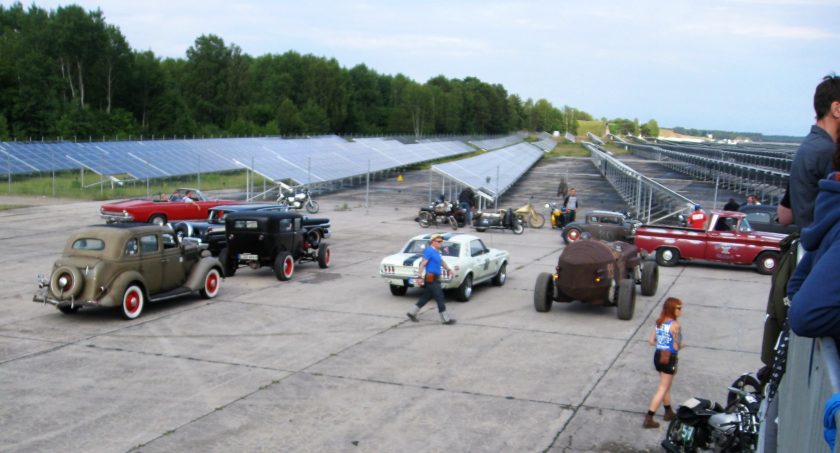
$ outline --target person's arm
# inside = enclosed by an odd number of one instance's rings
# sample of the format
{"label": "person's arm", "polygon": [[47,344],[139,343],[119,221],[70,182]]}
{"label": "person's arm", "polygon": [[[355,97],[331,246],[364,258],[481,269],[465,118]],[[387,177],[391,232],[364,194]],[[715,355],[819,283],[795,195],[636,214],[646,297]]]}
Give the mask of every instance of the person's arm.
{"label": "person's arm", "polygon": [[[840,260],[840,241],[835,241],[816,263],[813,263],[809,272],[791,301],[791,305],[788,313],[791,329],[800,336],[808,337],[837,336],[840,332],[840,280],[836,275]],[[798,265],[795,274],[800,270]]]}
{"label": "person's arm", "polygon": [[428,258],[427,260],[425,257],[421,260],[418,271],[418,276],[416,280],[416,282],[417,286],[423,286],[424,281],[423,276],[426,264],[428,263]]}
{"label": "person's arm", "polygon": [[655,329],[656,328],[652,329],[648,338],[648,343],[653,346],[655,345]]}
{"label": "person's arm", "polygon": [[791,206],[789,183],[788,182],[788,186],[782,199],[777,206],[777,213],[778,223],[782,225],[789,225],[793,223],[793,214]]}
{"label": "person's arm", "polygon": [[679,324],[677,321],[673,321],[670,327],[671,334],[674,340],[674,349],[677,351],[681,350],[683,346],[682,341],[681,329]]}

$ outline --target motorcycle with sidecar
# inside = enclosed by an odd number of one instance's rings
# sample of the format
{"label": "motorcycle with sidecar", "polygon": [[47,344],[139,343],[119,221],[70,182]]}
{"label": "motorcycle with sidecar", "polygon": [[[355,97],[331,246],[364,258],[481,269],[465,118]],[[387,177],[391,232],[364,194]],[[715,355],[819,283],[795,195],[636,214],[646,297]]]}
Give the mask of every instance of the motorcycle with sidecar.
{"label": "motorcycle with sidecar", "polygon": [[501,209],[496,212],[485,212],[479,211],[474,214],[473,227],[479,232],[483,232],[489,229],[508,229],[512,230],[514,234],[522,234],[524,230],[524,226],[522,220],[518,218],[515,212],[511,207],[507,209]]}

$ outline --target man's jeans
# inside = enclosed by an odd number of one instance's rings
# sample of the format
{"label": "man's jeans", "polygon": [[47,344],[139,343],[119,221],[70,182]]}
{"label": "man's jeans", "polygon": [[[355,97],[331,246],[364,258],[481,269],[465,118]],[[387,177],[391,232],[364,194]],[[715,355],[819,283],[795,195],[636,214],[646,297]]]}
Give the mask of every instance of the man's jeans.
{"label": "man's jeans", "polygon": [[439,278],[437,278],[432,282],[424,282],[424,291],[420,298],[416,304],[421,309],[433,296],[437,304],[438,310],[441,313],[446,311],[444,296]]}
{"label": "man's jeans", "polygon": [[460,202],[459,207],[465,211],[465,226],[469,226],[472,225],[472,210],[468,202]]}

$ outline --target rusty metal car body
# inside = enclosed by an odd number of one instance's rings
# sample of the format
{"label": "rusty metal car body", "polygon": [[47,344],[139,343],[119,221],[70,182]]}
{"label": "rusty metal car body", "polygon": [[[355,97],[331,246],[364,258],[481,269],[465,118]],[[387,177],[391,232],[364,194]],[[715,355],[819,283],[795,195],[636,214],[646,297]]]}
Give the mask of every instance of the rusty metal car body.
{"label": "rusty metal car body", "polygon": [[587,239],[574,242],[564,248],[558,260],[555,273],[540,273],[535,284],[534,300],[535,309],[539,312],[546,312],[550,310],[553,302],[570,302],[576,300],[599,305],[616,306],[618,319],[627,320],[632,319],[635,306],[636,284],[641,284],[641,293],[646,296],[655,295],[658,284],[658,269],[655,262],[643,260],[636,247],[623,241],[607,242],[591,239]]}
{"label": "rusty metal car body", "polygon": [[223,271],[219,261],[202,252],[198,245],[192,241],[179,242],[170,228],[157,225],[129,223],[90,226],[73,233],[66,243],[62,256],[56,260],[49,278],[42,275],[38,276],[39,288],[32,301],[54,305],[64,314],[75,313],[80,307],[121,307],[123,316],[130,320],[140,316],[147,302],[156,302],[198,292],[205,298],[215,297],[218,292]]}

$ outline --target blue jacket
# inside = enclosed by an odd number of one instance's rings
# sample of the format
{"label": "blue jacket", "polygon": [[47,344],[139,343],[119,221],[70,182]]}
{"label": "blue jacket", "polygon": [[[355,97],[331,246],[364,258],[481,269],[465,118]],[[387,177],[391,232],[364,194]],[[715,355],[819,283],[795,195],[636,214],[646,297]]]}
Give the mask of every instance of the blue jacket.
{"label": "blue jacket", "polygon": [[840,269],[840,173],[834,171],[825,179],[819,181],[819,191],[815,202],[814,222],[801,232],[801,244],[807,253],[798,264],[788,284],[788,293],[791,303],[788,315],[791,328],[798,335],[808,337],[840,337],[840,279],[838,273]]}

